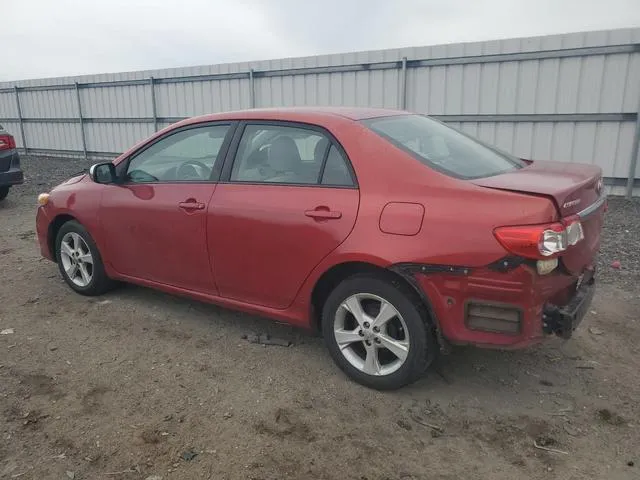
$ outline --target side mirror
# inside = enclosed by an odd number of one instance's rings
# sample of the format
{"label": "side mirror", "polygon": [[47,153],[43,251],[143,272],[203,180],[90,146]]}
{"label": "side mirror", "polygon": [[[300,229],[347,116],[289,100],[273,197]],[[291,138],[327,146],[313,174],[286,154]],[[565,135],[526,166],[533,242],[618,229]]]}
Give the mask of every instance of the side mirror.
{"label": "side mirror", "polygon": [[91,178],[95,183],[104,184],[109,184],[116,183],[117,178],[115,166],[112,162],[101,163],[92,165],[89,170],[89,174]]}

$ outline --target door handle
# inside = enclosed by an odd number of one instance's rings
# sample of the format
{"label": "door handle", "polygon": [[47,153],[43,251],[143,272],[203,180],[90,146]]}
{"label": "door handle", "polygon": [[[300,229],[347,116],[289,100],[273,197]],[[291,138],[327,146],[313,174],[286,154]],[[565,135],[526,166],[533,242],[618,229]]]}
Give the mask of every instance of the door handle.
{"label": "door handle", "polygon": [[342,213],[338,211],[332,211],[325,207],[319,207],[313,210],[309,210],[305,211],[305,215],[312,218],[320,220],[325,219],[339,219],[342,217]]}
{"label": "door handle", "polygon": [[198,202],[192,199],[190,199],[190,200],[178,203],[178,207],[184,210],[202,210],[205,208],[205,204],[200,202]]}

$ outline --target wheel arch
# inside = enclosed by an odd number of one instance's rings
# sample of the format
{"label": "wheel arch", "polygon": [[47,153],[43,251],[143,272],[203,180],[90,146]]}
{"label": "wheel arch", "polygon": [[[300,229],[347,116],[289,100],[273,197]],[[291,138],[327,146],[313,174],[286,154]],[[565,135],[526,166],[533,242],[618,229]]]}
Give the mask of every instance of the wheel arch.
{"label": "wheel arch", "polygon": [[47,238],[47,245],[51,253],[52,257],[57,264],[58,260],[58,252],[56,251],[55,244],[58,233],[61,227],[65,224],[70,221],[79,221],[75,217],[67,213],[63,213],[56,216],[50,223],[48,227]]}
{"label": "wheel arch", "polygon": [[359,274],[370,274],[387,279],[405,290],[418,302],[425,307],[428,316],[426,320],[439,331],[439,325],[430,301],[425,292],[421,290],[411,275],[404,273],[401,269],[396,269],[392,266],[386,267],[365,261],[348,261],[336,264],[329,268],[318,278],[311,292],[310,307],[311,326],[317,331],[321,331],[321,318],[323,305],[333,289],[341,282],[347,278]]}

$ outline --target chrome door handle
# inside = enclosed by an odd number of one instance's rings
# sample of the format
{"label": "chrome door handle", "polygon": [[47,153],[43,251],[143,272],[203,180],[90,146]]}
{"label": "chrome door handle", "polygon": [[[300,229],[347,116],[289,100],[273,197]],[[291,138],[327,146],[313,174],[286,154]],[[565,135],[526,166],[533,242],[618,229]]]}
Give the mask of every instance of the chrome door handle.
{"label": "chrome door handle", "polygon": [[184,201],[186,202],[181,202],[178,204],[179,208],[186,210],[202,210],[205,208],[205,204],[203,203],[198,202],[194,201]]}
{"label": "chrome door handle", "polygon": [[305,215],[312,218],[317,219],[339,219],[342,217],[342,213],[338,211],[333,211],[326,209],[317,209],[313,210],[309,210],[305,211]]}

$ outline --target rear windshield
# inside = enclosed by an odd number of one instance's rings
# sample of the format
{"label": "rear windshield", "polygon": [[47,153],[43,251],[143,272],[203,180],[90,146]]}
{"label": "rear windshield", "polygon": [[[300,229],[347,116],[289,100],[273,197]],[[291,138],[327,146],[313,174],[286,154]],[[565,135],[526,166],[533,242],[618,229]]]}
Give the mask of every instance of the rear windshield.
{"label": "rear windshield", "polygon": [[453,177],[465,179],[472,179],[492,176],[524,167],[525,163],[518,159],[484,144],[436,120],[420,115],[403,115],[368,119],[362,122],[372,130],[398,147],[409,153],[424,164]]}

